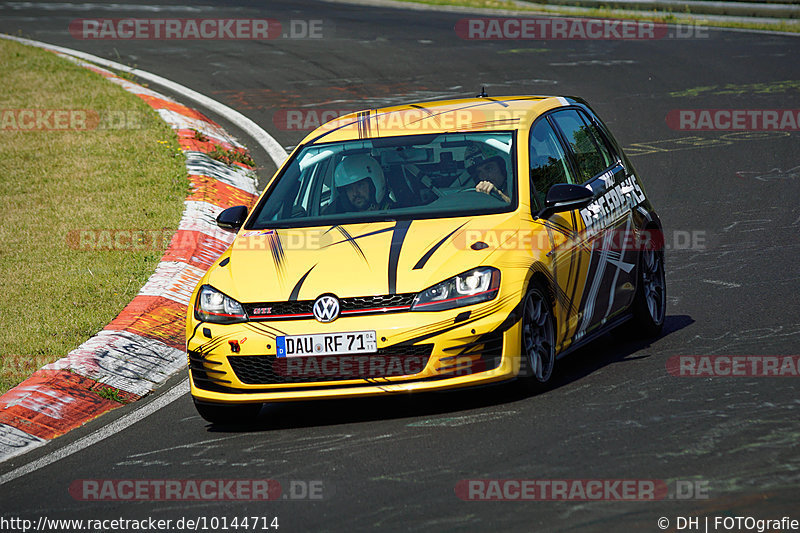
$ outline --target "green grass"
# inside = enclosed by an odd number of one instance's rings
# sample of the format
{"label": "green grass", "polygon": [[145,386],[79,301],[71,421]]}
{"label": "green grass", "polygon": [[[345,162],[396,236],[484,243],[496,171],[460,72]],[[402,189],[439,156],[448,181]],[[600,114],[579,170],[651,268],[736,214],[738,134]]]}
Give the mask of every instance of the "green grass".
{"label": "green grass", "polygon": [[126,403],[125,399],[121,397],[118,390],[110,387],[102,387],[96,390],[96,392],[102,398],[118,402],[123,404]]}
{"label": "green grass", "polygon": [[215,146],[213,151],[208,155],[214,159],[220,161],[231,166],[234,163],[242,163],[251,166],[255,166],[255,162],[249,154],[234,150],[225,150],[219,146]]}
{"label": "green grass", "polygon": [[669,93],[669,96],[681,98],[712,95],[735,95],[739,96],[761,94],[773,94],[800,93],[800,80],[781,80],[779,81],[750,83],[748,84],[731,84],[695,87]]}
{"label": "green grass", "polygon": [[[661,12],[651,11],[623,11],[606,8],[580,8],[579,12],[573,9],[564,9],[557,4],[557,0],[545,7],[541,6],[526,6],[503,0],[397,0],[402,2],[440,6],[456,6],[476,8],[487,8],[518,11],[529,11],[533,14],[560,15],[571,17],[627,19],[632,20],[644,20],[662,23],[679,24],[691,24],[701,26],[775,31],[796,33],[800,32],[800,22],[796,18],[792,21],[788,20],[773,24],[708,20],[701,14],[692,14],[689,5],[683,10],[665,14]],[[691,15],[691,19],[686,19],[675,15]]]}
{"label": "green grass", "polygon": [[122,116],[135,117],[136,128],[101,128],[85,131],[0,131],[0,288],[0,394],[15,385],[44,364],[59,359],[107,325],[137,293],[154,270],[163,253],[163,247],[136,251],[102,251],[77,249],[67,238],[81,230],[156,230],[177,227],[188,188],[184,160],[174,133],[145,102],[92,72],[45,51],[0,39],[0,109],[91,110],[101,117]]}

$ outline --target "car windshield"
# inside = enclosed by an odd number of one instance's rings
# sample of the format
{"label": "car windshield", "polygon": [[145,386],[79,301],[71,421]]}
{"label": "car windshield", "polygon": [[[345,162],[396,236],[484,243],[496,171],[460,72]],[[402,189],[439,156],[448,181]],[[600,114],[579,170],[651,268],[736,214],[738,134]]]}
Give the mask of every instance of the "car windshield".
{"label": "car windshield", "polygon": [[258,206],[246,229],[306,226],[407,218],[431,218],[474,215],[507,211],[516,205],[517,188],[515,179],[513,134],[508,132],[413,135],[310,145],[299,151]]}

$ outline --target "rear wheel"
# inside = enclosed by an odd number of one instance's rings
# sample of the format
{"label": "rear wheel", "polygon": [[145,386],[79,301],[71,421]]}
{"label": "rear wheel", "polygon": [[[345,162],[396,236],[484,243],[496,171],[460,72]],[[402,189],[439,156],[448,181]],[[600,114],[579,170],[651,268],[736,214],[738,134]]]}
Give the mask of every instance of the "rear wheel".
{"label": "rear wheel", "polygon": [[522,359],[520,365],[520,376],[524,378],[527,385],[535,389],[543,388],[551,379],[555,364],[555,322],[550,303],[544,290],[535,284],[527,293],[523,302],[522,329]]}
{"label": "rear wheel", "polygon": [[642,336],[653,337],[658,335],[662,332],[666,309],[666,289],[663,248],[650,236],[646,235],[639,258],[637,288],[632,307],[633,315],[631,331]]}
{"label": "rear wheel", "polygon": [[203,403],[193,399],[195,408],[202,418],[211,423],[223,425],[246,424],[254,421],[261,409],[263,404],[249,404],[233,405],[213,404]]}

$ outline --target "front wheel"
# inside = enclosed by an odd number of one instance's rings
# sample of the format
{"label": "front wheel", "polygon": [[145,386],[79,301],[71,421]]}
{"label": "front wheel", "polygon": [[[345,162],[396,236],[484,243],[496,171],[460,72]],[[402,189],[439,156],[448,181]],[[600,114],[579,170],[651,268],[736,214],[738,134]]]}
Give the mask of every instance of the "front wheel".
{"label": "front wheel", "polygon": [[544,291],[539,286],[533,286],[528,292],[525,297],[522,310],[522,359],[520,365],[520,376],[524,378],[527,385],[533,389],[543,388],[551,379],[555,364],[555,322],[550,303]]}
{"label": "front wheel", "polygon": [[648,236],[644,241],[640,255],[638,269],[637,287],[632,308],[633,314],[632,329],[639,334],[648,337],[658,336],[662,330],[666,312],[666,288],[664,264],[664,253],[662,247],[656,244],[655,240]]}
{"label": "front wheel", "polygon": [[251,423],[258,416],[263,404],[258,403],[252,404],[231,405],[202,403],[193,398],[195,408],[202,418],[213,424],[226,425],[244,424]]}

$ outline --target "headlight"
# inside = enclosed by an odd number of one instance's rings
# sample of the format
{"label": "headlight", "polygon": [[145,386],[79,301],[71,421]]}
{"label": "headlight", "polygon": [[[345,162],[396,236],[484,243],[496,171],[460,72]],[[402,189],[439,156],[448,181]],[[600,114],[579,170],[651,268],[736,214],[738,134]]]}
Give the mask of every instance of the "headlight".
{"label": "headlight", "polygon": [[500,282],[500,271],[490,267],[479,267],[460,274],[427,289],[417,294],[412,305],[412,310],[421,311],[434,311],[450,309],[478,303],[493,299],[498,293]]}
{"label": "headlight", "polygon": [[200,290],[197,297],[195,307],[195,317],[199,320],[216,323],[227,324],[246,321],[247,319],[241,304],[208,285],[203,285]]}

